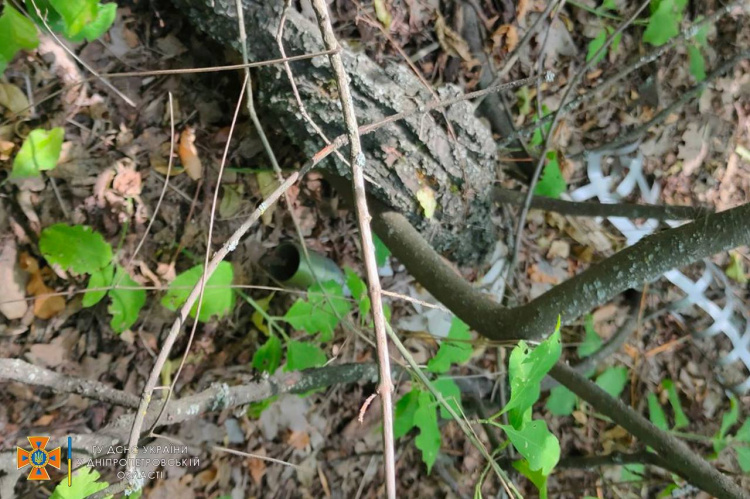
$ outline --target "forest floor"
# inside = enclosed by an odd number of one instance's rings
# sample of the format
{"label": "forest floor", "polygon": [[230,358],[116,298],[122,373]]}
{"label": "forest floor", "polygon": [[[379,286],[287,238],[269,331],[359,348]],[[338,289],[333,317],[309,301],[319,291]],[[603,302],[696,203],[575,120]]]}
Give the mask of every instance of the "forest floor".
{"label": "forest floor", "polygon": [[[62,159],[43,181],[5,182],[0,187],[0,250],[19,257],[0,259],[0,300],[21,295],[9,320],[0,314],[0,357],[18,358],[53,371],[99,381],[138,396],[175,314],[159,304],[161,294],[178,273],[204,262],[214,191],[219,193],[211,246],[217,249],[275,185],[270,163],[243,107],[232,135],[221,186],[216,183],[242,82],[239,71],[113,78],[111,83],[134,103],[130,105],[95,78],[82,87],[62,86],[91,75],[48,38],[39,49],[16,59],[5,72],[1,85],[0,164],[7,166],[26,134],[34,128],[64,127]],[[240,409],[205,414],[188,423],[165,428],[163,433],[189,446],[189,456],[199,458],[200,466],[170,471],[167,478],[146,484],[145,497],[381,497],[383,489],[379,402],[376,398],[358,422],[361,407],[376,385],[352,383],[301,396],[283,395],[256,417]],[[308,248],[363,276],[355,218],[319,173],[313,172],[289,190],[289,200],[270,209],[230,256],[236,285],[243,287],[229,316],[200,325],[175,389],[181,397],[220,381],[232,385],[257,374],[250,364],[267,331],[251,302],[261,303],[269,316],[283,316],[299,295],[280,290],[260,260],[282,241],[296,240],[295,219]],[[575,359],[590,327],[604,342],[635,312],[643,318],[623,348],[596,369],[625,366],[622,399],[648,416],[648,392],[667,400],[662,381],[672,379],[690,424],[681,430],[695,437],[690,445],[705,457],[713,452],[712,440],[731,404],[725,387],[727,371],[716,364],[732,347],[719,338],[699,339],[691,335],[710,324],[702,312],[669,308],[682,294],[664,279],[646,286],[635,310],[625,296],[592,311],[589,318],[563,328],[565,358]],[[647,179],[660,184],[659,203],[725,209],[750,202],[750,61],[743,60],[727,73],[712,80],[698,99],[674,110],[664,122],[650,128],[641,145]],[[381,61],[401,62],[406,53],[430,85],[455,84],[467,92],[477,88],[480,63],[472,57],[461,34],[460,2],[374,2],[387,9],[390,41],[381,31],[384,14],[352,0],[335,0],[331,5],[338,36]],[[554,133],[567,192],[588,182],[582,150],[606,144],[648,120],[695,84],[685,44],[679,44],[661,58],[628,76],[599,98],[566,115]],[[99,73],[202,67],[238,63],[238,58],[195,31],[169,2],[120,2],[114,27],[100,40],[74,46],[75,54]],[[112,331],[106,299],[89,309],[81,306],[85,280],[48,267],[36,246],[41,229],[59,223],[90,225],[109,242],[134,281],[150,290],[139,320],[119,335]],[[607,221],[532,211],[527,224],[512,299],[521,304],[626,246],[625,236]],[[0,395],[0,450],[11,450],[27,434],[95,433],[127,410],[106,403],[17,383],[3,383]],[[471,497],[485,462],[454,424],[443,421],[441,455],[429,474],[414,443],[414,430],[396,442],[399,493],[416,497]],[[556,23],[533,39],[507,78],[521,78],[534,74],[544,33],[551,33],[544,67],[557,73],[556,81],[543,85],[543,105],[556,109],[561,90],[587,56],[588,45],[602,28],[618,22],[591,12],[594,2],[568,2]],[[671,483],[668,473],[618,466],[558,470],[549,480],[550,497],[652,497]],[[569,416],[546,418],[565,456],[587,456],[639,448],[626,432],[581,404]],[[545,1],[479,2],[488,37],[484,48],[497,69],[544,7]],[[440,309],[389,296],[392,320],[420,364],[428,362],[452,318]],[[510,350],[478,340],[471,360],[450,373],[487,391],[482,409],[494,413],[502,406],[495,385]],[[702,49],[708,69],[750,45],[747,13],[724,17],[708,31],[709,45]],[[727,286],[708,289],[707,296],[722,305],[729,293],[748,310],[747,276],[750,253],[746,247],[711,259],[727,275]],[[643,25],[629,27],[618,45],[583,80],[582,89],[591,89],[620,67],[651,49],[642,42]],[[363,340],[340,329],[322,348],[339,362],[375,362],[374,350]],[[392,256],[380,270],[384,290],[427,302],[432,299]],[[298,168],[305,160],[263,110],[259,113],[284,172]],[[526,87],[505,95],[518,129],[532,123],[537,89]],[[495,258],[459,272],[479,284],[508,247],[501,241]],[[26,497],[48,497],[50,484],[20,481],[15,492]],[[295,468],[222,452],[215,445],[294,462]],[[186,335],[179,337],[164,379],[171,380],[188,341]],[[741,473],[733,453],[721,452],[713,463],[725,471]],[[715,9],[719,3],[707,0],[686,13],[685,24]],[[512,228],[516,210],[497,206],[494,222]],[[20,271],[38,286],[12,289],[11,276]],[[498,184],[515,190],[526,189],[511,174],[498,174]],[[155,215],[168,169],[171,144],[175,149],[169,186]],[[495,497],[500,484],[487,478],[481,492]],[[532,498],[537,489],[517,476],[518,489]],[[196,164],[200,159],[202,178],[195,181],[184,169]],[[463,400],[469,417],[477,417],[477,401]],[[511,170],[510,151],[503,151],[500,169]],[[399,396],[409,391],[409,379],[400,379],[396,391]],[[291,338],[308,334],[282,323]],[[738,397],[739,408],[750,409],[750,396]],[[704,266],[682,270],[697,279]],[[750,374],[730,367],[741,381]],[[494,10],[517,2],[518,10]],[[642,202],[636,192],[627,201]],[[550,414],[540,402],[542,418]]]}

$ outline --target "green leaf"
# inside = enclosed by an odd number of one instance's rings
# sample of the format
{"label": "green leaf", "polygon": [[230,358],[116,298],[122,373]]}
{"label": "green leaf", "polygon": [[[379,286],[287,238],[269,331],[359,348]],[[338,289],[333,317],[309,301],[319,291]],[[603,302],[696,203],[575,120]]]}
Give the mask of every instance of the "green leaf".
{"label": "green leaf", "polygon": [[273,404],[278,398],[278,396],[274,396],[257,402],[250,403],[248,407],[247,412],[248,417],[254,419],[258,419],[265,410]]}
{"label": "green leaf", "polygon": [[511,353],[509,361],[509,376],[511,391],[510,400],[500,413],[512,411],[511,416],[516,418],[526,412],[539,398],[541,381],[559,358],[561,353],[560,322],[559,318],[553,334],[532,350],[521,340]]}
{"label": "green leaf", "polygon": [[680,4],[684,4],[684,2],[677,2],[674,0],[661,0],[650,18],[646,29],[643,35],[643,40],[655,46],[660,46],[679,33],[679,28],[682,17],[682,11],[685,7],[680,8]]}
{"label": "green leaf", "polygon": [[437,419],[436,401],[430,393],[423,391],[419,393],[418,402],[418,406],[414,414],[414,418],[415,426],[419,427],[420,433],[415,440],[415,444],[422,454],[422,459],[426,466],[429,474],[439,452],[441,441],[441,436]]}
{"label": "green leaf", "polygon": [[705,60],[699,48],[694,45],[688,45],[689,69],[691,74],[698,82],[703,81],[706,77]]}
{"label": "green leaf", "polygon": [[674,429],[680,429],[689,426],[689,420],[683,410],[680,399],[673,382],[668,379],[662,380],[662,386],[667,392],[670,404],[674,412],[675,420]]}
{"label": "green leaf", "polygon": [[[462,414],[461,403],[461,393],[460,389],[453,379],[449,378],[441,378],[433,382],[433,386],[440,392],[448,404],[458,415]],[[452,419],[450,412],[441,405],[440,408],[440,414],[443,419]]]}
{"label": "green leaf", "polygon": [[522,86],[515,94],[518,100],[518,104],[519,114],[523,116],[528,115],[531,111],[531,98],[529,88],[528,86]]}
{"label": "green leaf", "polygon": [[736,252],[730,252],[730,263],[726,269],[725,274],[731,279],[741,284],[746,284],[748,281],[745,271],[744,264],[740,255]]}
{"label": "green leaf", "polygon": [[51,170],[56,167],[61,151],[64,134],[64,128],[58,127],[48,131],[41,129],[36,129],[30,132],[18,153],[14,158],[13,167],[10,177],[14,179],[40,177],[40,171]]}
{"label": "green leaf", "polygon": [[734,438],[738,441],[745,443],[750,443],[750,419],[746,419],[743,424],[737,432]]}
{"label": "green leaf", "polygon": [[750,447],[738,446],[733,448],[737,455],[737,459],[741,469],[743,473],[750,473]]}
{"label": "green leaf", "polygon": [[534,484],[539,491],[539,495],[540,499],[548,499],[547,480],[548,477],[541,472],[541,470],[531,470],[528,460],[523,460],[517,460],[512,463],[513,467]]}
{"label": "green leaf", "polygon": [[[351,303],[344,297],[341,285],[334,281],[327,281],[320,286],[316,284],[309,288],[308,301],[299,298],[286,313],[283,319],[288,322],[296,329],[305,331],[310,334],[321,333],[321,341],[328,341],[332,338],[334,330],[339,322],[339,316],[344,317],[351,309]],[[324,288],[328,297],[328,301],[322,293]]]}
{"label": "green leaf", "polygon": [[90,274],[107,266],[112,260],[112,251],[111,247],[98,232],[94,231],[91,227],[79,225],[71,226],[60,223],[46,228],[41,233],[39,243],[40,252],[51,265],[59,265],[62,269],[71,271],[77,274]]}
{"label": "green leaf", "polygon": [[[709,24],[705,24],[699,28],[695,33],[693,37],[695,41],[699,44],[700,47],[706,47],[708,44],[707,40],[709,28]],[[700,16],[695,19],[696,23],[702,20],[704,16]]]}
{"label": "green leaf", "polygon": [[255,353],[252,360],[252,366],[260,371],[273,374],[280,365],[282,353],[282,347],[281,342],[275,335],[271,335],[268,339]]}
{"label": "green leaf", "polygon": [[292,340],[287,344],[287,363],[284,369],[286,371],[302,370],[323,365],[327,362],[327,357],[322,349],[315,345]]}
{"label": "green leaf", "polygon": [[619,367],[612,367],[606,370],[596,378],[596,384],[614,398],[618,398],[628,381],[628,372],[627,368],[621,366]]}
{"label": "green leaf", "polygon": [[[115,332],[120,333],[131,327],[136,321],[141,308],[145,305],[146,299],[146,292],[142,289],[120,289],[119,287],[109,290],[109,297],[111,302],[107,312],[112,313],[111,326]],[[136,287],[140,285],[132,279],[124,268],[117,266],[113,282],[122,287]]]}
{"label": "green leaf", "polygon": [[18,51],[23,49],[30,50],[36,48],[39,42],[36,28],[32,22],[15,9],[5,2],[4,10],[0,19],[0,72],[1,74],[14,57]]}
{"label": "green leaf", "polygon": [[713,439],[713,444],[715,452],[718,453],[722,451],[727,445],[726,436],[730,428],[738,421],[739,415],[739,409],[736,397],[730,396],[730,410],[724,413],[723,415],[720,429]]}
{"label": "green leaf", "polygon": [[615,1],[616,0],[605,0],[602,4],[597,10],[601,12],[608,10],[615,11],[617,11],[617,7]]}
{"label": "green leaf", "polygon": [[117,3],[107,3],[109,4],[99,5],[96,19],[84,26],[78,35],[74,37],[70,37],[71,41],[75,42],[79,42],[85,39],[90,42],[97,39],[107,32],[114,22],[116,17]]}
{"label": "green leaf", "polygon": [[553,198],[557,198],[565,191],[567,187],[559,166],[556,152],[551,151],[547,153],[548,161],[543,170],[542,175],[535,188],[535,194],[541,196]]}
{"label": "green leaf", "polygon": [[352,297],[357,301],[360,317],[362,319],[366,318],[370,311],[371,305],[367,290],[367,287],[363,280],[354,272],[350,268],[345,268],[346,284],[352,294]]}
{"label": "green leaf", "polygon": [[[588,50],[586,58],[586,62],[591,61],[599,50],[603,47],[607,37],[607,33],[606,29],[601,29],[597,34],[594,39],[591,40],[588,45]],[[598,56],[594,63],[598,63],[604,58],[606,54],[606,49]]]}
{"label": "green leaf", "polygon": [[414,417],[419,404],[419,395],[421,391],[415,388],[399,399],[395,406],[395,411],[393,429],[394,427],[394,438],[400,438],[405,435],[415,426]]}
{"label": "green leaf", "polygon": [[572,414],[577,400],[577,396],[567,388],[561,385],[558,385],[552,389],[545,405],[547,410],[554,415],[559,416],[566,416]]}
{"label": "green leaf", "polygon": [[[105,481],[99,481],[100,476],[99,472],[89,466],[84,466],[72,472],[71,487],[68,487],[66,476],[55,488],[49,499],[80,499],[93,494],[108,487],[109,483]],[[107,498],[112,498],[110,494]]]}
{"label": "green leaf", "polygon": [[469,326],[458,318],[454,316],[447,336],[441,343],[436,355],[428,361],[427,370],[434,373],[442,373],[447,372],[450,368],[451,364],[458,364],[466,362],[471,357],[473,350],[470,340]]}
{"label": "green leaf", "polygon": [[[233,309],[235,297],[234,292],[231,286],[233,278],[233,269],[231,263],[223,261],[217,267],[205,286],[202,305],[198,320],[205,323],[214,315],[220,318],[224,316]],[[170,285],[168,291],[161,301],[162,305],[171,311],[176,311],[183,305],[203,274],[203,265],[199,264],[178,275]],[[190,312],[191,317],[195,318],[198,304],[197,299]]]}
{"label": "green leaf", "polygon": [[584,320],[585,337],[583,342],[578,346],[577,351],[579,357],[584,358],[589,356],[597,351],[601,348],[602,341],[600,336],[596,332],[594,328],[593,315],[587,314]]}
{"label": "green leaf", "polygon": [[625,482],[640,482],[643,480],[643,476],[645,472],[645,465],[641,464],[629,464],[622,467],[621,480]]}
{"label": "green leaf", "polygon": [[[65,22],[58,12],[54,9],[50,3],[50,0],[25,0],[26,10],[37,25],[41,26],[43,25],[42,18],[46,20],[47,25],[55,32],[63,33],[65,30]],[[42,16],[43,17],[38,16],[36,9],[38,8]]]}
{"label": "green leaf", "polygon": [[382,267],[386,264],[387,260],[391,253],[390,251],[380,238],[375,234],[373,234],[373,241],[375,249],[376,262],[378,267]]}
{"label": "green leaf", "polygon": [[[103,288],[107,288],[113,283],[114,268],[112,264],[110,264],[103,268],[92,272],[86,289]],[[90,307],[98,303],[107,293],[109,291],[105,289],[94,291],[87,291],[84,295],[82,302],[82,307]]]}
{"label": "green leaf", "polygon": [[529,468],[533,471],[540,470],[543,475],[548,475],[560,459],[560,448],[558,439],[548,430],[545,420],[535,420],[525,424],[522,428],[517,429],[510,425],[500,425],[507,435],[513,445],[520,454],[529,461]]}
{"label": "green leaf", "polygon": [[658,428],[664,431],[668,431],[669,427],[666,416],[660,404],[657,396],[653,393],[648,393],[647,398],[649,410],[649,417],[651,422]]}
{"label": "green leaf", "polygon": [[65,24],[65,36],[72,39],[79,35],[85,26],[93,22],[97,19],[99,7],[98,0],[48,0],[50,5],[60,14]]}

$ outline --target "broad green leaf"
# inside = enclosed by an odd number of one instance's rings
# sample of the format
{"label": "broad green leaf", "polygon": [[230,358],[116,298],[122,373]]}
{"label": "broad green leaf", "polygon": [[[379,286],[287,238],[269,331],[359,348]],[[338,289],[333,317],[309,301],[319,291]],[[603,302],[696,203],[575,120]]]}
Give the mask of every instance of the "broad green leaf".
{"label": "broad green leaf", "polygon": [[399,399],[395,406],[395,411],[393,429],[394,427],[394,438],[400,438],[408,433],[415,425],[414,420],[414,416],[419,404],[419,395],[421,391],[415,388]]}
{"label": "broad green leaf", "polygon": [[427,467],[428,473],[429,474],[439,452],[441,441],[441,436],[437,418],[437,403],[434,398],[430,393],[422,391],[418,397],[418,406],[414,414],[414,424],[419,428],[420,432],[415,441],[415,445],[421,451],[423,461]]}
{"label": "broad green leaf", "polygon": [[554,415],[559,416],[566,416],[572,414],[577,400],[577,396],[567,388],[561,385],[558,385],[552,389],[545,405],[547,410]]}
{"label": "broad green leaf", "polygon": [[512,463],[513,467],[534,484],[539,491],[539,495],[540,499],[548,499],[547,482],[547,476],[542,473],[541,470],[531,470],[528,460],[517,460]]}
{"label": "broad green leaf", "polygon": [[348,268],[345,268],[346,284],[352,294],[352,297],[357,301],[360,317],[363,321],[368,316],[371,306],[366,284],[364,282],[355,272]]}
{"label": "broad green leaf", "polygon": [[750,447],[742,446],[733,447],[737,455],[737,459],[741,469],[743,473],[750,473]]}
{"label": "broad green leaf", "polygon": [[13,59],[17,52],[24,49],[29,50],[36,48],[39,42],[36,28],[32,22],[6,2],[1,16],[0,17],[0,74],[4,71],[7,65]]}
{"label": "broad green leaf", "polygon": [[59,265],[62,269],[71,271],[77,274],[90,274],[107,266],[112,260],[112,248],[104,239],[100,233],[94,231],[91,227],[79,225],[70,226],[65,224],[59,223],[46,228],[41,233],[39,243],[39,249],[50,265]]}
{"label": "broad green leaf", "polygon": [[553,334],[532,350],[521,340],[511,353],[509,361],[509,376],[511,392],[509,402],[501,412],[514,411],[516,416],[523,414],[528,409],[538,400],[540,393],[540,385],[542,380],[559,358],[561,353],[560,322],[559,317]]}
{"label": "broad green leaf", "polygon": [[548,475],[560,459],[560,448],[558,439],[548,430],[545,420],[535,420],[525,424],[522,428],[517,429],[510,425],[501,425],[511,442],[516,449],[529,463],[529,468],[533,471],[540,470],[543,475]]}
{"label": "broad green leaf", "polygon": [[[43,26],[42,17],[46,20],[47,26],[57,33],[64,33],[66,24],[60,15],[52,6],[49,0],[25,0],[26,10],[37,25]],[[37,13],[36,8],[38,8],[41,14],[41,18]]]}
{"label": "broad green leaf", "polygon": [[291,340],[287,345],[287,363],[284,369],[286,371],[303,370],[309,368],[321,366],[327,362],[327,358],[323,350],[317,346],[312,344]]}
{"label": "broad green leaf", "polygon": [[64,128],[58,127],[48,131],[41,129],[36,129],[30,132],[18,153],[14,158],[13,167],[10,177],[15,179],[39,177],[41,171],[51,170],[56,167],[61,151],[64,134]]}
{"label": "broad green leaf", "polygon": [[98,0],[48,0],[50,4],[61,16],[65,23],[65,36],[72,39],[79,35],[85,26],[93,22],[97,19],[99,4]]}
{"label": "broad green leaf", "polygon": [[97,39],[107,32],[114,22],[116,17],[117,3],[109,3],[99,6],[96,19],[84,26],[78,35],[74,37],[70,37],[71,41],[78,42],[82,41],[85,39],[90,42]]}
{"label": "broad green leaf", "polygon": [[253,419],[258,419],[265,410],[273,404],[278,398],[278,396],[273,396],[273,397],[249,404],[247,411],[247,416]]}
{"label": "broad green leaf", "polygon": [[473,350],[471,343],[471,335],[469,331],[469,326],[458,318],[454,316],[452,320],[448,335],[441,343],[437,353],[433,358],[428,361],[427,370],[434,373],[442,373],[447,372],[450,368],[451,364],[458,364],[466,362],[471,357]]}
{"label": "broad green leaf", "polygon": [[593,315],[587,314],[584,320],[585,337],[583,342],[578,346],[577,351],[579,357],[584,358],[589,356],[597,351],[601,348],[602,341],[600,336],[596,332],[594,328]]}
{"label": "broad green leaf", "polygon": [[677,430],[689,426],[689,420],[685,414],[682,407],[679,395],[676,390],[674,383],[670,380],[666,379],[662,381],[662,386],[667,392],[669,401],[674,413],[675,419],[674,429]]}
{"label": "broad green leaf", "polygon": [[[105,481],[99,481],[100,477],[99,472],[92,468],[85,466],[73,471],[70,488],[65,477],[55,488],[49,499],[79,499],[84,498],[108,487],[109,483]],[[107,498],[112,498],[110,494]]]}
{"label": "broad green leaf", "polygon": [[647,397],[650,421],[658,428],[664,431],[668,431],[669,427],[666,416],[660,404],[657,396],[653,393],[648,393]]}
{"label": "broad green leaf", "polygon": [[736,397],[730,396],[730,410],[724,413],[722,417],[721,427],[717,434],[713,438],[713,444],[715,452],[718,453],[722,451],[727,445],[726,435],[731,427],[738,421],[739,415],[739,409]]}
{"label": "broad green leaf", "polygon": [[[586,62],[591,61],[604,44],[606,40],[607,36],[607,32],[605,29],[601,29],[597,34],[595,38],[590,41],[588,45],[588,50],[586,58]],[[606,54],[606,49],[598,56],[595,62],[596,63],[600,62]]]}
{"label": "broad green leaf", "polygon": [[645,465],[641,464],[629,464],[622,467],[621,480],[625,482],[642,482],[645,470]]}
{"label": "broad green leaf", "polygon": [[[86,289],[103,288],[109,287],[112,284],[114,272],[114,266],[111,264],[103,268],[92,272]],[[91,307],[97,303],[107,294],[108,290],[104,289],[96,291],[87,291],[84,295],[82,302],[82,307]]]}
{"label": "broad green leaf", "polygon": [[737,432],[734,437],[736,440],[745,443],[750,443],[750,418],[745,420],[743,424]]}
{"label": "broad green leaf", "polygon": [[[334,330],[339,322],[339,316],[344,317],[351,309],[351,303],[344,297],[341,285],[334,281],[327,281],[320,286],[316,284],[309,288],[308,301],[299,298],[286,313],[283,319],[288,322],[296,329],[305,331],[310,334],[321,333],[320,341],[326,342],[332,338]],[[328,300],[323,294],[323,288],[328,296]]]}
{"label": "broad green leaf", "polygon": [[391,253],[390,251],[380,238],[375,234],[373,234],[373,241],[375,249],[376,262],[378,267],[382,267],[386,264],[387,260]]}
{"label": "broad green leaf", "polygon": [[547,153],[548,161],[543,170],[541,177],[536,186],[534,191],[536,195],[554,198],[558,198],[567,188],[566,183],[562,175],[559,165],[556,152],[552,151]]}
{"label": "broad green leaf", "polygon": [[[433,386],[441,393],[445,400],[459,416],[462,412],[461,407],[461,393],[460,389],[453,379],[449,378],[441,378],[433,382]],[[440,414],[443,419],[452,419],[451,413],[440,404]]]}
{"label": "broad green leaf", "polygon": [[689,69],[691,74],[698,82],[703,81],[706,77],[705,61],[700,49],[694,45],[688,45]]}
{"label": "broad green leaf", "polygon": [[119,286],[109,291],[110,304],[108,310],[112,317],[110,325],[115,332],[121,333],[132,326],[138,318],[139,313],[146,301],[146,292],[142,289],[120,289],[120,287],[136,287],[140,285],[130,277],[123,267],[117,266],[113,282]]}
{"label": "broad green leaf", "polygon": [[618,398],[628,381],[628,372],[627,368],[621,366],[619,367],[611,367],[598,376],[596,380],[596,384],[614,398]]}
{"label": "broad green leaf", "polygon": [[[234,308],[235,293],[231,287],[233,276],[233,269],[231,263],[223,261],[217,267],[205,286],[202,305],[198,319],[202,322],[207,322],[213,316],[223,317]],[[178,275],[170,285],[168,291],[161,301],[162,305],[170,310],[176,311],[183,305],[192,291],[203,275],[203,265],[199,264]],[[197,299],[190,312],[191,317],[195,318],[199,299]]]}
{"label": "broad green leaf", "polygon": [[267,340],[255,353],[252,360],[252,365],[255,369],[272,374],[276,371],[280,364],[282,353],[282,347],[281,342],[273,333]]}
{"label": "broad green leaf", "polygon": [[683,2],[677,2],[674,0],[661,0],[649,19],[648,25],[643,35],[643,40],[655,46],[660,46],[679,33],[679,27],[682,17],[682,9],[678,6]]}

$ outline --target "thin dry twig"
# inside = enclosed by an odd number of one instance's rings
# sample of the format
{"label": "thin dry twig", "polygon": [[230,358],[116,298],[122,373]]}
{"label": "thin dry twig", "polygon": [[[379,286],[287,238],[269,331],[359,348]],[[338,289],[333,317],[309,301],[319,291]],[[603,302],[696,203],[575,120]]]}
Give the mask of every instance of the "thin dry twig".
{"label": "thin dry twig", "polygon": [[[392,383],[384,314],[383,313],[381,291],[370,224],[371,219],[367,205],[364,176],[365,156],[361,147],[357,121],[347,75],[340,54],[331,54],[329,58],[337,83],[347,134],[349,139],[353,189],[369,293],[371,303],[376,338],[380,380],[379,392],[382,402],[383,441],[384,451],[386,493],[389,499],[396,499],[396,481],[393,421]],[[330,51],[339,46],[333,30],[325,0],[313,0],[313,5],[325,46]]]}

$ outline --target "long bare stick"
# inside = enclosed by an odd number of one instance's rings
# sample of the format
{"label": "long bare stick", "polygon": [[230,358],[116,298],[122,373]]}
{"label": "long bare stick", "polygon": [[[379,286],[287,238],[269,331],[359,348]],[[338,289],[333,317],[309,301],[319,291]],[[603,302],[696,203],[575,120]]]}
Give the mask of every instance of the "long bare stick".
{"label": "long bare stick", "polygon": [[[392,383],[388,347],[382,303],[381,291],[370,224],[371,219],[367,205],[364,176],[365,156],[362,150],[356,117],[347,75],[340,54],[333,54],[328,56],[336,78],[350,147],[350,162],[352,170],[353,193],[355,202],[361,241],[375,330],[380,379],[379,392],[382,403],[383,436],[386,494],[389,499],[396,499],[395,461],[393,423]],[[326,49],[333,50],[339,46],[333,30],[325,0],[314,0],[313,5]]]}

